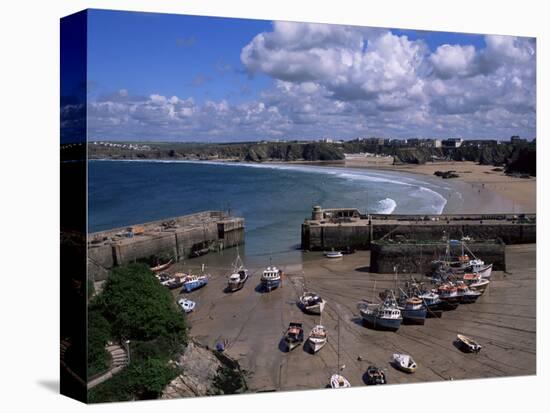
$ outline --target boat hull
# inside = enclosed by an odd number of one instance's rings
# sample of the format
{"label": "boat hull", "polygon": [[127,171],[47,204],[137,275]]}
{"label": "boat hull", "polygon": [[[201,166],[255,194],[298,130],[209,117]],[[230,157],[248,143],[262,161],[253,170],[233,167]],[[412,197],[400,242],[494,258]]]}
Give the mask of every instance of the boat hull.
{"label": "boat hull", "polygon": [[362,314],[363,323],[367,326],[377,330],[393,331],[397,331],[400,327],[402,323],[402,318],[395,319],[385,318],[381,318],[364,314]]}
{"label": "boat hull", "polygon": [[193,281],[184,283],[183,285],[183,289],[187,292],[191,292],[198,289],[204,287],[206,284],[207,286],[207,281],[197,280],[198,281]]}
{"label": "boat hull", "polygon": [[308,306],[303,304],[304,303],[300,303],[300,306],[305,313],[316,315],[320,315],[324,309],[325,305],[325,301],[323,299],[323,301],[317,304]]}
{"label": "boat hull", "polygon": [[263,280],[261,281],[261,285],[263,290],[269,292],[273,290],[278,288],[280,285],[280,279],[278,280]]}
{"label": "boat hull", "polygon": [[307,347],[311,353],[315,353],[314,354],[320,350],[327,344],[327,340],[326,339],[323,341],[314,341],[310,339],[308,339],[306,343],[307,345]]}
{"label": "boat hull", "polygon": [[423,306],[422,308],[416,309],[408,309],[406,308],[401,310],[402,315],[403,319],[403,324],[408,324],[423,325],[425,324],[425,320],[427,316],[427,308]]}
{"label": "boat hull", "polygon": [[230,292],[235,292],[241,290],[244,286],[246,282],[246,280],[245,280],[234,283],[228,283],[227,290]]}

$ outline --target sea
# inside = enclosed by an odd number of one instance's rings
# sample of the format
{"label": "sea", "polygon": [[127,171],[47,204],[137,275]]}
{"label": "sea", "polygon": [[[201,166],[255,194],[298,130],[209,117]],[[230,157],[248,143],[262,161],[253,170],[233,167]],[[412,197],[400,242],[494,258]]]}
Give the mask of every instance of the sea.
{"label": "sea", "polygon": [[88,167],[88,231],[93,232],[208,210],[223,210],[245,219],[245,242],[240,255],[256,263],[273,261],[290,264],[302,261],[302,253],[300,249],[301,223],[311,215],[312,207],[316,204],[326,208],[353,207],[363,212],[383,214],[402,213],[441,214],[452,197],[460,196],[450,183],[437,178],[399,172],[329,166],[293,164],[220,162],[208,161],[90,160]]}

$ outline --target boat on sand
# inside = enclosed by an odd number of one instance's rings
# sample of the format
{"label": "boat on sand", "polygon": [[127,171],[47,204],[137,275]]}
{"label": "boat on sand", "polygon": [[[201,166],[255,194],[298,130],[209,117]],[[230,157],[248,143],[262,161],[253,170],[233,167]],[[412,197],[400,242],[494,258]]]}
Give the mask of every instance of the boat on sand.
{"label": "boat on sand", "polygon": [[351,387],[351,385],[347,379],[343,376],[338,374],[333,374],[330,379],[330,382],[331,388],[335,389],[342,388],[347,388]]}
{"label": "boat on sand", "polygon": [[304,292],[300,297],[298,303],[299,307],[305,312],[312,314],[321,314],[325,307],[326,301],[315,292]]}
{"label": "boat on sand", "polygon": [[483,347],[472,338],[461,334],[457,334],[457,341],[461,348],[466,352],[471,352],[478,353],[482,348]]}
{"label": "boat on sand", "polygon": [[304,336],[303,327],[301,323],[290,322],[287,331],[285,332],[284,339],[288,351],[292,350],[301,344],[304,340]]}
{"label": "boat on sand", "polygon": [[316,325],[309,334],[307,342],[306,342],[311,352],[315,354],[317,352],[327,344],[327,332],[325,327],[321,325]]}
{"label": "boat on sand", "polygon": [[395,367],[405,372],[409,373],[413,373],[417,370],[417,365],[413,358],[409,354],[404,354],[396,353],[392,355],[392,361]]}

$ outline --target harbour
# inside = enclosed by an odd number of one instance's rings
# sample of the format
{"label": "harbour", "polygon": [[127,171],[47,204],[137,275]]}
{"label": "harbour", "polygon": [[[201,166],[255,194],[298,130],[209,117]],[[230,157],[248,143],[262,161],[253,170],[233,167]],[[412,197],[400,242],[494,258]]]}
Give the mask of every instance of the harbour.
{"label": "harbour", "polygon": [[[536,374],[536,311],[535,244],[506,245],[507,271],[493,271],[491,283],[484,295],[473,304],[461,305],[455,310],[445,312],[441,318],[428,318],[424,325],[404,325],[397,332],[380,331],[364,326],[356,308],[356,303],[372,296],[374,285],[376,293],[395,286],[395,274],[369,273],[370,251],[358,251],[339,260],[331,260],[316,252],[307,253],[302,266],[281,266],[284,273],[280,287],[268,293],[260,290],[260,275],[265,267],[249,268],[250,278],[241,290],[234,293],[224,293],[232,257],[227,250],[217,266],[213,263],[207,266],[211,278],[208,286],[189,294],[173,291],[174,299],[184,296],[195,301],[198,307],[187,316],[193,339],[212,349],[220,341],[226,342],[225,353],[239,362],[247,373],[248,390],[255,392],[327,388],[331,374],[340,373],[354,386],[366,385],[365,371],[372,364],[384,370],[389,384],[525,375]],[[327,345],[312,356],[304,344],[288,353],[281,346],[281,340],[290,322],[301,322],[306,333],[319,323],[319,316],[304,313],[296,303],[305,289],[318,292],[327,301],[321,318],[328,335]],[[419,366],[414,375],[399,372],[390,364],[392,353],[407,353],[414,357]],[[475,337],[484,349],[478,354],[463,353],[457,346],[456,338],[457,333]],[[202,259],[193,259],[184,264],[175,264],[171,271],[187,270],[200,271]],[[400,275],[398,281],[405,282],[410,274]],[[340,331],[340,354],[338,354],[338,322]]]}

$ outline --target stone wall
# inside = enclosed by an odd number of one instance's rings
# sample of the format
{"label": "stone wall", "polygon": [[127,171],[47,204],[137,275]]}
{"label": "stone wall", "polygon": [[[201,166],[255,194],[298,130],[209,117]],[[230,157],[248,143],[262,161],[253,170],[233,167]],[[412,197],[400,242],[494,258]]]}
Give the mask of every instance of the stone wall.
{"label": "stone wall", "polygon": [[[431,261],[445,255],[445,251],[447,247],[447,243],[408,243],[404,242],[400,243],[390,243],[383,241],[373,241],[371,244],[371,254],[370,271],[378,273],[393,273],[396,265],[399,272],[424,273],[429,270]],[[492,241],[468,243],[467,246],[475,255],[483,260],[487,263],[493,263],[493,270],[502,271],[506,271],[505,247],[504,243],[497,240],[490,240]],[[452,253],[460,254],[458,249]]]}
{"label": "stone wall", "polygon": [[244,219],[229,217],[220,213],[219,215],[214,212],[195,214],[189,217],[180,217],[172,219],[177,221],[177,227],[163,228],[160,221],[140,225],[145,228],[145,233],[128,237],[117,236],[128,229],[117,229],[90,234],[89,240],[107,240],[100,242],[88,242],[88,276],[95,281],[103,280],[107,277],[109,270],[115,266],[129,263],[154,256],[171,256],[177,261],[190,257],[191,252],[206,244],[213,250],[218,250],[244,244]]}

